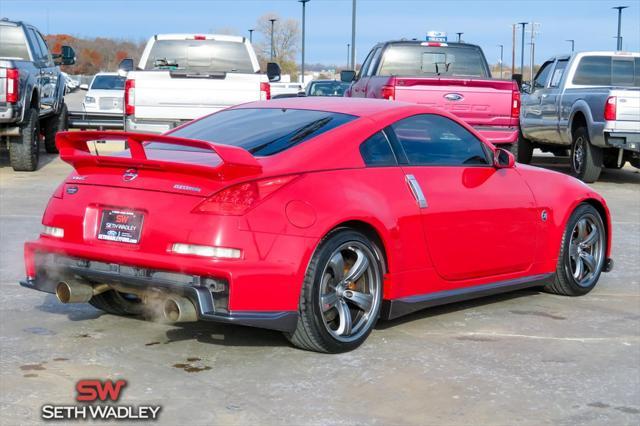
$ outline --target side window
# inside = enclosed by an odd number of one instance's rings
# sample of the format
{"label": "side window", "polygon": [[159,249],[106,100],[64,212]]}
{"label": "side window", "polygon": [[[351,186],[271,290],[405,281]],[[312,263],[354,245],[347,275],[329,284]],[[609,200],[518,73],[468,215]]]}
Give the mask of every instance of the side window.
{"label": "side window", "polygon": [[569,60],[559,60],[557,63],[551,78],[550,87],[555,88],[559,87],[566,68]]}
{"label": "side window", "polygon": [[35,32],[32,28],[27,28],[26,31],[28,41],[32,51],[34,61],[41,61],[45,60],[43,53],[37,39]]}
{"label": "side window", "polygon": [[364,161],[367,166],[393,166],[397,165],[396,158],[386,137],[382,131],[380,131],[371,136],[360,145],[360,151]]}
{"label": "side window", "polygon": [[544,63],[538,72],[534,80],[534,88],[542,88],[546,87],[546,84],[550,73],[553,66],[553,61],[548,62]]}
{"label": "side window", "polygon": [[[613,58],[612,63],[612,85],[621,86],[634,86],[634,61],[630,59],[623,59]],[[635,83],[636,88],[639,83]]]}
{"label": "side window", "polygon": [[42,55],[43,60],[44,60],[49,63],[53,62],[47,45],[44,39],[41,34],[36,31],[35,34],[36,40],[40,48]]}
{"label": "side window", "polygon": [[607,56],[585,56],[580,60],[573,79],[573,84],[580,85],[607,86],[611,85],[611,57]]}
{"label": "side window", "polygon": [[480,165],[491,165],[487,153],[483,147],[483,143],[467,130],[449,118],[433,114],[423,114],[414,116],[398,121],[391,126],[411,165],[467,166]]}
{"label": "side window", "polygon": [[370,64],[374,55],[375,55],[379,48],[376,48],[370,52],[364,61],[359,73],[358,78],[361,78],[365,76],[368,70]]}
{"label": "side window", "polygon": [[375,51],[371,61],[368,65],[368,68],[366,72],[366,76],[368,77],[372,76],[375,71],[376,65],[380,56],[382,49],[383,48],[377,48]]}

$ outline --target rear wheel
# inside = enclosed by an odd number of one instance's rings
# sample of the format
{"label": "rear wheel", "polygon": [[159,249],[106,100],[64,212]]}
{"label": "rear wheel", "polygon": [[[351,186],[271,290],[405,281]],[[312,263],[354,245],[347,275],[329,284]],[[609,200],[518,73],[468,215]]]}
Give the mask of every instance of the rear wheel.
{"label": "rear wheel", "polygon": [[63,103],[59,113],[56,115],[47,119],[43,124],[44,142],[45,149],[47,153],[57,153],[58,151],[55,143],[55,139],[57,132],[67,130],[68,126],[68,110],[66,104]]}
{"label": "rear wheel", "polygon": [[378,320],[382,298],[382,263],[375,245],[365,235],[352,230],[342,229],[334,232],[325,238],[312,258],[306,273],[300,299],[299,318],[296,330],[286,336],[296,347],[317,352],[336,353],[348,351],[357,348],[368,336]]}
{"label": "rear wheel", "polygon": [[37,169],[39,157],[39,143],[40,135],[39,131],[38,112],[37,108],[27,108],[24,113],[24,120],[20,130],[21,132],[20,136],[14,137],[9,137],[9,141],[8,146],[9,150],[10,164],[15,171],[33,171]]}
{"label": "rear wheel", "polygon": [[640,169],[640,158],[631,158],[629,161],[632,166],[638,169]]}
{"label": "rear wheel", "polygon": [[544,289],[552,293],[570,296],[577,296],[586,294],[594,288],[602,271],[605,262],[606,244],[606,234],[604,225],[599,213],[594,207],[588,204],[581,204],[573,213],[568,222],[563,236],[561,249],[556,271],[552,281]]}
{"label": "rear wheel", "polygon": [[134,295],[126,293],[122,293],[114,290],[110,290],[103,293],[93,296],[89,302],[92,305],[96,308],[113,315],[123,315],[127,316],[136,315],[141,315],[145,312],[143,303],[141,299]]}
{"label": "rear wheel", "polygon": [[598,147],[593,146],[590,141],[587,129],[583,127],[578,127],[573,134],[573,142],[571,154],[571,169],[574,176],[583,181],[589,183],[596,181],[601,173],[602,163],[602,149]]}
{"label": "rear wheel", "polygon": [[618,163],[619,154],[619,150],[614,149],[612,150],[607,150],[603,155],[603,167],[611,169],[621,169],[627,161],[623,157],[620,163]]}

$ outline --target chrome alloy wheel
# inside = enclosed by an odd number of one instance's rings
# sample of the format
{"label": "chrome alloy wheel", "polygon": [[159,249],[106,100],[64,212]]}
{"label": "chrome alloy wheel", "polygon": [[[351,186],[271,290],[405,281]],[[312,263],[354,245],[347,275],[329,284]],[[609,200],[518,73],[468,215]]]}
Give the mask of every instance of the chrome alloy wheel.
{"label": "chrome alloy wheel", "polygon": [[573,168],[576,174],[581,173],[585,165],[586,158],[586,141],[584,137],[581,136],[576,139],[574,148],[572,154],[572,160],[571,158]]}
{"label": "chrome alloy wheel", "polygon": [[594,282],[602,268],[604,261],[604,248],[605,250],[604,231],[595,217],[591,214],[586,214],[577,221],[570,235],[569,254],[565,263],[568,272],[579,286],[584,287],[590,287]]}
{"label": "chrome alloy wheel", "polygon": [[354,241],[343,244],[337,248],[331,255],[323,271],[319,288],[320,311],[324,325],[332,337],[341,342],[348,342],[356,340],[369,330],[373,322],[377,321],[377,316],[379,309],[382,279],[375,256],[368,247],[361,243]]}

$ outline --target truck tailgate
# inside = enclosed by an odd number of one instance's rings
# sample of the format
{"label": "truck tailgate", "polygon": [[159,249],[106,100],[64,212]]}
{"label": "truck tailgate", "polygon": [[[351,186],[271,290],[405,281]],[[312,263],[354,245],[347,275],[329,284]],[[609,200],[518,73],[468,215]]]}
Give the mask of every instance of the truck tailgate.
{"label": "truck tailgate", "polygon": [[167,71],[161,70],[136,72],[134,76],[135,82],[135,114],[138,119],[152,118],[157,119],[191,120],[227,107],[260,99],[260,83],[267,78],[256,74],[226,73],[203,75],[191,74],[179,71]]}
{"label": "truck tailgate", "polygon": [[640,122],[640,90],[616,90],[611,93],[617,98],[616,107],[616,119],[620,121],[631,121]]}
{"label": "truck tailgate", "polygon": [[457,78],[404,78],[396,77],[395,100],[417,103],[446,110],[458,116],[468,123],[473,126],[517,126],[517,118],[511,118],[513,82],[504,80],[465,79]]}

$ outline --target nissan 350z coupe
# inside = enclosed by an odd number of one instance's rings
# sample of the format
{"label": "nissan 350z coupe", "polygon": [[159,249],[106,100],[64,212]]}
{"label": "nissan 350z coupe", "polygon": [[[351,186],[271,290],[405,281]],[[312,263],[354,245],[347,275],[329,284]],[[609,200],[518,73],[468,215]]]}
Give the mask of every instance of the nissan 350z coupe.
{"label": "nissan 350z coupe", "polygon": [[[538,285],[553,293],[574,296],[586,294],[596,285],[602,271],[611,270],[611,220],[605,200],[582,182],[558,173],[515,163],[512,154],[491,145],[473,129],[449,113],[414,104],[368,99],[292,98],[239,105],[188,123],[164,135],[105,132],[71,132],[58,134],[57,143],[62,158],[76,169],[54,192],[42,219],[44,227],[39,239],[25,244],[26,279],[21,285],[53,294],[63,303],[87,302],[111,314],[149,316],[150,311],[170,322],[205,320],[282,330],[295,346],[319,352],[340,352],[354,349],[366,339],[379,318],[392,319],[426,307]],[[106,150],[108,143],[125,141],[125,151]]]}

